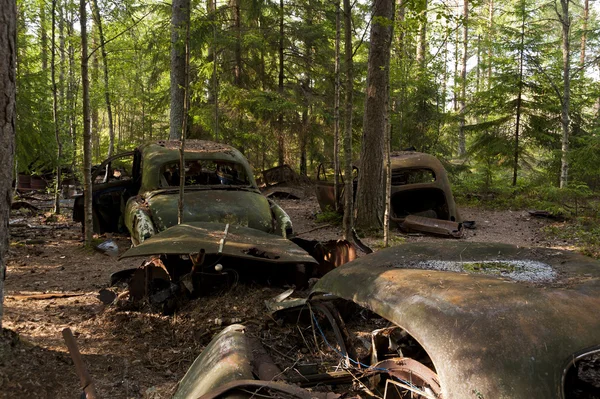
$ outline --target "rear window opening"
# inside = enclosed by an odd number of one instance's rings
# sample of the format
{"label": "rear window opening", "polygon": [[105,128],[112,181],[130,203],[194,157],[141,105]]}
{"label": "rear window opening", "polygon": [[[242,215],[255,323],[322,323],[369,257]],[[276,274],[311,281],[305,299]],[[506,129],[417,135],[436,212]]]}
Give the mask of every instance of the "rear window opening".
{"label": "rear window opening", "polygon": [[[212,185],[250,185],[250,182],[243,166],[234,162],[209,160],[190,160],[185,162],[185,186]],[[180,163],[177,161],[163,165],[160,178],[162,187],[178,187],[180,184]]]}
{"label": "rear window opening", "polygon": [[444,192],[437,188],[426,188],[422,189],[408,190],[394,193],[391,198],[391,206],[393,214],[395,218],[404,218],[409,215],[421,216],[431,218],[445,220],[449,220],[449,211]]}
{"label": "rear window opening", "polygon": [[566,372],[564,380],[564,395],[565,399],[596,399],[600,398],[600,349],[596,351],[583,356],[573,361]]}
{"label": "rear window opening", "polygon": [[411,184],[428,183],[432,183],[436,181],[436,177],[434,172],[430,169],[422,168],[424,169],[396,169],[392,170],[391,183],[392,186],[398,186]]}

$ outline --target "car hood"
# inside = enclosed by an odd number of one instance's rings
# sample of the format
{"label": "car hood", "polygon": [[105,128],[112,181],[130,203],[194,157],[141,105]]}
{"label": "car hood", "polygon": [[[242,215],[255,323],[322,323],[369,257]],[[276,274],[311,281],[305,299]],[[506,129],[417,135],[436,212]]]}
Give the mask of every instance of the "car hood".
{"label": "car hood", "polygon": [[[254,191],[239,189],[186,189],[184,196],[184,210],[183,219],[184,223],[197,222],[213,222],[226,223],[244,226],[266,232],[273,232],[272,216],[268,200],[260,194]],[[146,196],[154,224],[159,232],[173,226],[177,225],[179,193],[175,190],[153,192]]]}
{"label": "car hood", "polygon": [[600,347],[600,262],[571,252],[548,249],[530,249],[508,245],[480,243],[417,243],[403,245],[377,252],[337,268],[323,277],[313,289],[313,293],[326,293],[357,303],[403,328],[419,342],[431,357],[440,378],[444,398],[562,398],[562,381],[565,369],[576,354]]}
{"label": "car hood", "polygon": [[141,256],[145,257],[162,254],[173,255],[187,255],[191,253],[197,253],[200,249],[204,249],[207,255],[222,254],[228,257],[279,264],[317,264],[316,260],[294,243],[280,236],[267,233],[254,229],[242,226],[217,223],[194,222],[174,226],[149,238],[139,245],[130,249],[123,254],[121,258]]}

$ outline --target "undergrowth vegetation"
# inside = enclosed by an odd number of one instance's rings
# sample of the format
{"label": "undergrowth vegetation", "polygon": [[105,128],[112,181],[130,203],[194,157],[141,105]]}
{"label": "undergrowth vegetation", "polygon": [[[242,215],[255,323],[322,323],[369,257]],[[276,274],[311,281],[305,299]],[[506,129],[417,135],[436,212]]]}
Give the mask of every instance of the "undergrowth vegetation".
{"label": "undergrowth vegetation", "polygon": [[463,206],[471,206],[492,209],[539,210],[548,212],[548,216],[557,221],[543,229],[543,233],[557,242],[562,241],[572,243],[574,248],[585,255],[600,258],[600,195],[584,182],[573,181],[565,188],[560,189],[548,174],[532,172],[526,177],[519,179],[516,186],[507,185],[507,172],[484,170],[474,171],[449,168],[450,173],[453,184],[453,193],[458,203]]}

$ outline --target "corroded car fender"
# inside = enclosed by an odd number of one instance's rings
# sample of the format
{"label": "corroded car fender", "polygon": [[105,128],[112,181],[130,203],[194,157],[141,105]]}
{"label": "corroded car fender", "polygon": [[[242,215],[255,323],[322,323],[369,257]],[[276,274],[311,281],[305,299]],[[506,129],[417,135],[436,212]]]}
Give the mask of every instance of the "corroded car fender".
{"label": "corroded car fender", "polygon": [[130,199],[127,203],[124,215],[124,222],[131,235],[131,239],[134,246],[141,244],[142,242],[156,234],[156,229],[153,222],[148,208],[143,199],[139,196]]}
{"label": "corroded car fender", "polygon": [[276,203],[270,199],[268,199],[272,214],[273,215],[274,233],[280,234],[285,238],[289,238],[293,233],[293,227],[292,222],[288,214]]}

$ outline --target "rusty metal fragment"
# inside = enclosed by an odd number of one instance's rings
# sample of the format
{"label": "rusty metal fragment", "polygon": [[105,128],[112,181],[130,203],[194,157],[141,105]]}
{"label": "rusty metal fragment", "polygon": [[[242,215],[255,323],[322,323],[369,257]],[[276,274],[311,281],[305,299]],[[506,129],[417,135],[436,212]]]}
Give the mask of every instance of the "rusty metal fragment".
{"label": "rusty metal fragment", "polygon": [[[444,220],[434,219],[427,217],[411,215],[405,217],[403,222],[401,223],[401,227],[409,231],[427,233],[442,236],[457,238],[461,238],[464,234],[462,223]],[[397,219],[391,218],[395,221]]]}
{"label": "rusty metal fragment", "polygon": [[334,269],[357,258],[355,246],[345,240],[331,240],[323,242],[316,240],[308,240],[297,237],[290,239],[305,251],[317,261],[319,265],[316,271],[316,276],[322,276]]}

